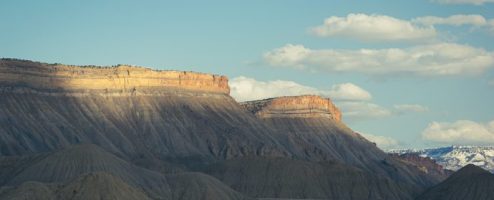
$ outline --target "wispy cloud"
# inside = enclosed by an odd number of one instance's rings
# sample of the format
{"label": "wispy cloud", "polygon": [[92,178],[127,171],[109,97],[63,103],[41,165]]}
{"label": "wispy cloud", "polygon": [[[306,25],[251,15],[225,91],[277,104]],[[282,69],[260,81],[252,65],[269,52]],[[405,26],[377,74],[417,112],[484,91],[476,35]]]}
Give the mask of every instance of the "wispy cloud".
{"label": "wispy cloud", "polygon": [[392,116],[393,112],[386,108],[376,104],[370,102],[366,102],[360,101],[361,102],[349,101],[345,101],[343,102],[337,102],[337,106],[342,110],[343,114],[343,118],[346,120],[355,121],[364,120],[375,119]]}
{"label": "wispy cloud", "polygon": [[494,2],[494,0],[431,0],[431,2],[434,2],[442,4],[466,4],[479,5],[483,5],[485,3],[490,3]]}
{"label": "wispy cloud", "polygon": [[492,19],[488,21],[488,25],[490,33],[493,35],[494,35],[494,19]]}
{"label": "wispy cloud", "polygon": [[438,44],[421,45],[403,49],[394,48],[384,49],[365,49],[353,50],[331,49],[310,49],[300,45],[289,44],[267,52],[263,55],[265,62],[272,66],[281,67],[288,67],[312,71],[325,72],[354,72],[372,75],[409,74],[419,76],[450,76],[475,75],[481,73],[494,66],[494,53],[483,49],[470,46],[452,43],[442,43]]}
{"label": "wispy cloud", "polygon": [[494,19],[487,19],[480,15],[469,14],[471,15],[457,14],[459,15],[454,15],[447,17],[428,16],[420,17],[413,19],[412,22],[416,24],[421,24],[427,26],[443,25],[456,26],[470,26],[476,29],[471,30],[481,30],[486,31],[489,33],[494,34]]}
{"label": "wispy cloud", "polygon": [[420,113],[429,111],[429,108],[421,105],[415,104],[400,104],[398,105],[394,105],[394,108],[395,112],[400,113],[398,114],[405,113],[413,112]]}
{"label": "wispy cloud", "polygon": [[456,26],[467,25],[482,26],[487,25],[487,21],[483,16],[479,15],[451,15],[453,16],[445,17],[429,16],[419,17],[412,20],[415,23],[421,24],[429,26],[436,25],[449,25]]}

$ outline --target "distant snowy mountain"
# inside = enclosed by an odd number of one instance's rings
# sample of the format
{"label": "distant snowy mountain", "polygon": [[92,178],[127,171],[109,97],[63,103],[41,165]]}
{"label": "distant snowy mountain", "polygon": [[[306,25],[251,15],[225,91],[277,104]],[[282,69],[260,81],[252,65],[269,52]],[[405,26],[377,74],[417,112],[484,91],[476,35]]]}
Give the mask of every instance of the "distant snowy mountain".
{"label": "distant snowy mountain", "polygon": [[409,154],[417,154],[423,157],[429,157],[434,160],[445,168],[452,170],[457,170],[468,164],[473,164],[483,168],[494,173],[494,147],[465,146],[452,146],[446,147],[424,149],[419,150],[417,149],[392,150],[388,153]]}

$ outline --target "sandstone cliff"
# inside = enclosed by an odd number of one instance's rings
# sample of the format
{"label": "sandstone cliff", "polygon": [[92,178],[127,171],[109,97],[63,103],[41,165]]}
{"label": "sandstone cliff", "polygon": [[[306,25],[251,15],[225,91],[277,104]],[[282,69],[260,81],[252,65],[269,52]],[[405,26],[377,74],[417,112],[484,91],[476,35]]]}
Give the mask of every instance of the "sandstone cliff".
{"label": "sandstone cliff", "polygon": [[242,104],[246,109],[253,113],[257,116],[261,118],[274,118],[278,117],[297,118],[318,118],[318,117],[331,119],[337,121],[341,121],[341,113],[339,109],[327,98],[323,98],[319,96],[311,95],[306,95],[304,96],[280,97],[263,100],[246,102]]}
{"label": "sandstone cliff", "polygon": [[124,65],[119,65],[111,67],[79,66],[71,66],[59,64],[49,64],[18,60],[8,59],[1,59],[0,64],[0,90],[11,90],[20,92],[29,89],[34,90],[39,93],[57,94],[55,92],[64,92],[64,95],[91,93],[128,95],[127,94],[157,95],[163,92],[176,90],[185,91],[216,93],[229,95],[228,78],[223,76],[191,72],[173,71],[163,71],[140,67]]}

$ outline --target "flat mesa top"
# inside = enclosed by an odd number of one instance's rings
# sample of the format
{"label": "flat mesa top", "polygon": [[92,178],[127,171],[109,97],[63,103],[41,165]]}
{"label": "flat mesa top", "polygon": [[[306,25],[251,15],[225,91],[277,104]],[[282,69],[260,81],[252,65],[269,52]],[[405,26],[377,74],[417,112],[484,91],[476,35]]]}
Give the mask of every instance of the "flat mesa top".
{"label": "flat mesa top", "polygon": [[224,76],[202,73],[167,70],[155,70],[149,68],[125,65],[119,65],[111,67],[87,66],[75,66],[59,64],[49,64],[29,61],[9,59],[0,59],[0,85],[17,86],[24,86],[36,89],[62,89],[66,91],[83,90],[123,90],[123,91],[147,88],[169,88],[207,92],[229,94],[228,78]]}

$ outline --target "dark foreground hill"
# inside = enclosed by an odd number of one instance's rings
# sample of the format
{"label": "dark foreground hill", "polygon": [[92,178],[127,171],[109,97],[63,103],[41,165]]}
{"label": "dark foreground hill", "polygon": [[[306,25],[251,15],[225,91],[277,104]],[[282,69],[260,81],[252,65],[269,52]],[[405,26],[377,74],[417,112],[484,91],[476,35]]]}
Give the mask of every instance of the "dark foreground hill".
{"label": "dark foreground hill", "polygon": [[104,172],[94,172],[83,175],[78,178],[77,179],[66,184],[46,184],[46,183],[27,181],[16,187],[10,188],[5,188],[0,198],[14,200],[45,200],[68,199],[73,200],[96,199],[121,200],[134,200],[139,199],[146,200],[150,199],[145,193],[125,183],[119,178]]}
{"label": "dark foreground hill", "polygon": [[0,193],[0,199],[28,198],[37,196],[41,199],[77,199],[174,199],[178,200],[197,199],[246,199],[245,197],[212,177],[201,173],[179,173],[171,175],[165,175],[133,165],[107,152],[95,145],[77,145],[51,153],[20,158],[8,158],[0,159],[1,163],[9,163],[3,165],[1,177],[3,187]]}
{"label": "dark foreground hill", "polygon": [[[228,81],[226,77],[192,72],[158,71],[145,68],[121,65],[113,67],[71,66],[7,59],[1,59],[0,67],[0,155],[4,156],[0,165],[0,186],[23,189],[22,184],[33,181],[44,184],[61,184],[63,188],[89,173],[102,172],[110,174],[111,178],[105,176],[97,179],[114,180],[116,184],[120,180],[152,199],[202,198],[207,199],[234,199],[246,196],[265,198],[333,198],[356,199],[412,199],[428,187],[442,180],[445,176],[432,176],[415,165],[390,157],[364,138],[343,124],[340,113],[330,100],[316,96],[285,97],[245,103],[241,105],[229,96]],[[50,191],[56,196],[60,190],[53,190],[51,186],[42,186],[38,191]],[[95,144],[100,150],[73,145],[82,144]]]}
{"label": "dark foreground hill", "polygon": [[456,172],[444,181],[437,185],[433,187],[417,198],[417,200],[464,200],[468,199],[477,200],[490,200],[494,199],[494,174],[491,173],[479,167],[472,164],[469,164]]}

